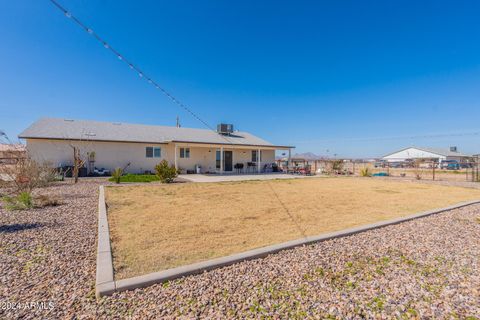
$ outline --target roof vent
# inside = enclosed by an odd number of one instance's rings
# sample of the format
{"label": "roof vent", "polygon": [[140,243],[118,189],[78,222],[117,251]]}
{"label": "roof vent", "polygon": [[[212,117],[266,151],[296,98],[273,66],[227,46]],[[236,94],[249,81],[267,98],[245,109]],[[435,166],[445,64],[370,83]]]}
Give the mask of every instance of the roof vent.
{"label": "roof vent", "polygon": [[451,146],[450,149],[451,152],[457,152],[457,147],[455,146]]}
{"label": "roof vent", "polygon": [[222,123],[217,125],[217,132],[221,134],[228,134],[226,135],[233,133],[233,124],[224,124]]}

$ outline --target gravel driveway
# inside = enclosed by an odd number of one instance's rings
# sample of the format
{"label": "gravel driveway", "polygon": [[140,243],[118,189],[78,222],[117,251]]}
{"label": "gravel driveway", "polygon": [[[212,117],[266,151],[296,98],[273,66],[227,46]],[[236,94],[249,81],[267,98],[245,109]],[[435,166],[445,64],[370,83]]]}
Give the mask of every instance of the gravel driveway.
{"label": "gravel driveway", "polygon": [[96,219],[98,180],[84,180],[77,185],[67,184],[53,186],[42,192],[61,195],[66,203],[62,206],[18,212],[7,212],[0,208],[0,304],[0,318],[126,318],[196,318],[258,318],[264,316],[275,318],[413,318],[453,318],[480,317],[480,204],[344,238],[286,251],[261,259],[245,262],[199,275],[140,290],[120,293],[96,302],[94,294],[96,235]]}

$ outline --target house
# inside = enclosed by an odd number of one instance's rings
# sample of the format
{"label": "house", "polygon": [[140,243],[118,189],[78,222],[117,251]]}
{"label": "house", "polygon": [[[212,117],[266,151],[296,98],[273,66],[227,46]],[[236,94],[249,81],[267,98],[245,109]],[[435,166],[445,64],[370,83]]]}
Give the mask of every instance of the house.
{"label": "house", "polygon": [[456,147],[451,147],[447,149],[425,148],[423,147],[408,147],[384,156],[382,159],[389,162],[402,162],[413,159],[431,159],[435,160],[440,163],[446,161],[454,160],[460,163],[468,162],[468,160],[471,156],[458,152]]}
{"label": "house", "polygon": [[123,168],[125,172],[136,173],[153,172],[155,165],[164,159],[183,172],[191,172],[198,169],[203,173],[254,172],[262,172],[266,167],[275,162],[275,150],[286,150],[290,153],[291,146],[274,145],[247,132],[233,131],[233,125],[219,125],[217,131],[202,129],[107,122],[49,118],[37,120],[18,137],[26,140],[26,145],[29,155],[37,161],[48,162],[55,166],[73,165],[73,147],[78,147],[89,173],[95,168],[105,168],[111,170],[118,167]]}

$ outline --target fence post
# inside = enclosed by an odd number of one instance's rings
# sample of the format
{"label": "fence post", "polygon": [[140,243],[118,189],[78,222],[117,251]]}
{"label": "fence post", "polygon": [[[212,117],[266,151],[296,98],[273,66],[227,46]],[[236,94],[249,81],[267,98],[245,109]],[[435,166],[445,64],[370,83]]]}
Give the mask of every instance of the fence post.
{"label": "fence post", "polygon": [[435,161],[432,161],[432,168],[433,182],[435,179]]}

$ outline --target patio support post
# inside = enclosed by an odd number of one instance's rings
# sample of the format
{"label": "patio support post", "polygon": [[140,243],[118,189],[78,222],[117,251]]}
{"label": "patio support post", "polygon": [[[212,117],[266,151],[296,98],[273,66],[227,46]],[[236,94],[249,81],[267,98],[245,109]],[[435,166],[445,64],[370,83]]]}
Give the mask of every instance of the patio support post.
{"label": "patio support post", "polygon": [[261,158],[260,154],[261,150],[259,148],[257,151],[257,173],[260,173],[260,168],[261,162],[260,164]]}
{"label": "patio support post", "polygon": [[288,150],[288,154],[287,169],[287,174],[289,169],[290,168],[291,158],[291,148],[289,148]]}
{"label": "patio support post", "polygon": [[223,174],[224,172],[224,150],[222,146],[220,149],[220,173]]}
{"label": "patio support post", "polygon": [[175,144],[174,151],[174,161],[175,169],[178,170],[178,163],[177,156],[178,158],[177,153],[177,144]]}

